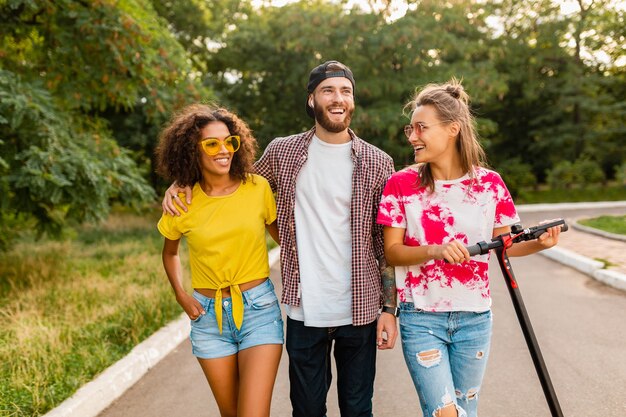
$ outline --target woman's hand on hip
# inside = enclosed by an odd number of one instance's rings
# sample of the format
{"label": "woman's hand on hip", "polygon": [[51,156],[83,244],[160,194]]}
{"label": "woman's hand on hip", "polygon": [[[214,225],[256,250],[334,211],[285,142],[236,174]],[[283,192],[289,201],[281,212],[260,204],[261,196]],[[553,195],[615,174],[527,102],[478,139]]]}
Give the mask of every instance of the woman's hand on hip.
{"label": "woman's hand on hip", "polygon": [[199,302],[198,300],[188,294],[184,293],[184,294],[177,295],[176,299],[191,320],[195,320],[201,315],[207,314],[205,310]]}

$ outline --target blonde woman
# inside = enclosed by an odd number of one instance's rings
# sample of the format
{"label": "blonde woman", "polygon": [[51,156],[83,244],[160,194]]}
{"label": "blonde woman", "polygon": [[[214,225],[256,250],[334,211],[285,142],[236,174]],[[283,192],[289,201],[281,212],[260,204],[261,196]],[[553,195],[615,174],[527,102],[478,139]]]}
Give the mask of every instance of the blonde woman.
{"label": "blonde woman", "polygon": [[[491,302],[488,275],[488,255],[470,257],[465,247],[510,231],[510,226],[519,220],[513,201],[501,177],[495,172],[484,167],[484,153],[478,141],[468,103],[470,99],[459,82],[453,80],[444,84],[427,86],[409,103],[412,110],[411,122],[404,130],[415,156],[416,164],[392,175],[384,190],[377,219],[384,227],[385,255],[389,264],[396,267],[396,286],[398,294],[401,341],[406,362],[417,390],[424,416],[477,416],[478,398],[489,352],[492,327]],[[516,244],[508,250],[508,256],[524,256],[555,245],[558,241],[560,227],[550,229],[537,240]]]}

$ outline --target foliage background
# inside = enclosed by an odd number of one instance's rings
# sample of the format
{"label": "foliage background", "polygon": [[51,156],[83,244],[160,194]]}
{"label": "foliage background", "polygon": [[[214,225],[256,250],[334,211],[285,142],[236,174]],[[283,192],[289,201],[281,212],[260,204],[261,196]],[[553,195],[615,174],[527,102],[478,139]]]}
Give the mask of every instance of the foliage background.
{"label": "foliage background", "polygon": [[[0,415],[39,415],[50,409],[180,311],[163,280],[158,253],[159,240],[152,217],[137,226],[124,215],[114,227],[105,224],[94,232],[90,226],[106,218],[116,202],[139,208],[154,202],[164,185],[154,174],[152,158],[159,131],[173,112],[191,102],[216,102],[235,110],[250,124],[263,148],[272,138],[310,129],[312,122],[305,114],[306,82],[310,68],[332,58],[348,64],[355,75],[357,108],[352,126],[358,135],[391,154],[398,169],[412,162],[412,152],[401,131],[408,118],[404,106],[419,86],[460,77],[471,96],[481,138],[494,168],[502,173],[511,191],[519,197],[534,186],[538,198],[624,198],[626,179],[626,4],[620,0],[408,0],[300,0],[278,7],[266,0],[0,0],[0,318]],[[16,239],[32,228],[40,236],[64,236],[70,239],[33,242],[30,233]]]}

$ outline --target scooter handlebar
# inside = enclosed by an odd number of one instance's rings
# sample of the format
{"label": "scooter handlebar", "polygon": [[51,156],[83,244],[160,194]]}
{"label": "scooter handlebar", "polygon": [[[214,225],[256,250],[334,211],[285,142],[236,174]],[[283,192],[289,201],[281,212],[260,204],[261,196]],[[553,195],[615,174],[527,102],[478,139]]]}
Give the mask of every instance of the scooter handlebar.
{"label": "scooter handlebar", "polygon": [[[514,242],[537,239],[541,235],[546,232],[547,229],[551,227],[561,226],[561,232],[564,232],[568,230],[568,226],[562,218],[553,222],[531,227],[527,229],[523,229],[521,225],[517,224],[512,227],[512,234],[518,235],[514,240]],[[477,243],[466,247],[466,248],[471,256],[487,254],[491,250],[502,246],[502,243],[499,239],[495,238],[491,242],[482,241]]]}
{"label": "scooter handlebar", "polygon": [[489,243],[487,242],[482,241],[474,245],[468,246],[466,248],[471,256],[485,254],[491,249]]}
{"label": "scooter handlebar", "polygon": [[518,235],[515,241],[524,241],[537,239],[540,236],[547,231],[547,229],[552,227],[561,226],[561,232],[564,232],[568,230],[568,226],[563,219],[560,219],[555,221],[523,229],[521,225],[514,225],[512,228],[512,233]]}

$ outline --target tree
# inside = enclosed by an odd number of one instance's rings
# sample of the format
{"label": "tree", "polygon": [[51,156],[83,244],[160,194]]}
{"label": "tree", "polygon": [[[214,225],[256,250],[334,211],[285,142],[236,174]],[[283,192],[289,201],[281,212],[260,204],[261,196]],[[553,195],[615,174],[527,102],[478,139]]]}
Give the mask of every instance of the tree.
{"label": "tree", "polygon": [[[227,103],[238,111],[251,125],[263,144],[275,137],[308,129],[313,123],[305,114],[306,82],[311,68],[326,60],[337,59],[350,66],[356,78],[356,109],[352,127],[361,137],[389,152],[400,167],[411,162],[410,150],[401,131],[407,120],[402,111],[415,87],[434,81],[447,81],[452,75],[463,78],[478,107],[493,94],[501,94],[506,85],[493,66],[492,46],[485,34],[487,27],[483,10],[469,2],[442,3],[435,1],[424,1],[400,19],[390,22],[387,15],[320,1],[303,1],[280,7],[264,7],[251,11],[219,40],[220,48],[208,58],[206,80],[218,93],[220,102]],[[481,121],[481,127],[494,127],[488,120]]]}
{"label": "tree", "polygon": [[[304,111],[308,72],[314,66],[327,59],[343,59],[342,47],[341,26],[346,23],[341,6],[319,1],[294,3],[280,8],[274,7],[264,7],[250,11],[219,39],[220,48],[207,59],[208,71],[205,75],[205,82],[218,91],[218,100],[236,110],[253,128],[262,145],[268,143],[273,137],[307,129],[312,123]],[[324,24],[324,32],[318,29]]]}
{"label": "tree", "polygon": [[[502,52],[498,61],[498,69],[508,80],[508,93],[491,102],[487,111],[498,124],[499,130],[493,149],[499,163],[511,158],[521,158],[523,162],[530,164],[540,180],[544,180],[544,173],[562,160],[592,159],[602,164],[608,174],[613,165],[624,159],[624,150],[614,148],[624,136],[623,128],[617,120],[623,120],[623,87],[621,98],[614,93],[618,78],[612,75],[611,71],[623,72],[624,61],[618,68],[619,59],[610,70],[597,59],[601,50],[611,50],[615,54],[623,54],[615,44],[618,39],[624,39],[622,24],[620,36],[617,22],[623,22],[623,12],[611,7],[609,1],[578,2],[579,11],[565,15],[557,2],[546,0],[530,2],[503,1],[492,2],[489,13],[498,18],[503,30],[498,39],[501,43]],[[613,29],[601,32],[605,26]]]}
{"label": "tree", "polygon": [[0,69],[0,147],[2,154],[0,188],[7,199],[1,204],[5,242],[12,222],[25,217],[34,219],[39,231],[56,233],[69,223],[104,218],[113,199],[136,205],[153,199],[154,193],[128,151],[117,144],[111,132],[119,127],[110,124],[116,114],[137,114],[144,123],[160,120],[180,103],[207,91],[190,78],[190,68],[186,53],[148,2],[143,0],[100,0],[89,2],[63,0],[37,2],[16,0],[0,3],[0,18],[3,22],[0,34],[0,53],[3,57]]}
{"label": "tree", "polygon": [[455,77],[461,80],[472,98],[472,107],[478,115],[479,130],[487,147],[493,130],[493,124],[483,112],[483,106],[491,97],[503,94],[507,86],[494,64],[494,46],[488,35],[489,29],[485,20],[487,16],[482,8],[471,2],[454,2],[420,1],[402,17],[389,23],[379,17],[377,26],[372,26],[362,18],[360,28],[351,34],[362,42],[349,50],[351,62],[356,62],[356,70],[363,75],[361,84],[365,86],[358,94],[363,109],[356,118],[356,125],[363,136],[392,155],[398,168],[413,162],[412,150],[407,145],[402,129],[411,117],[404,105],[412,98],[415,89],[432,82],[441,83]]}

